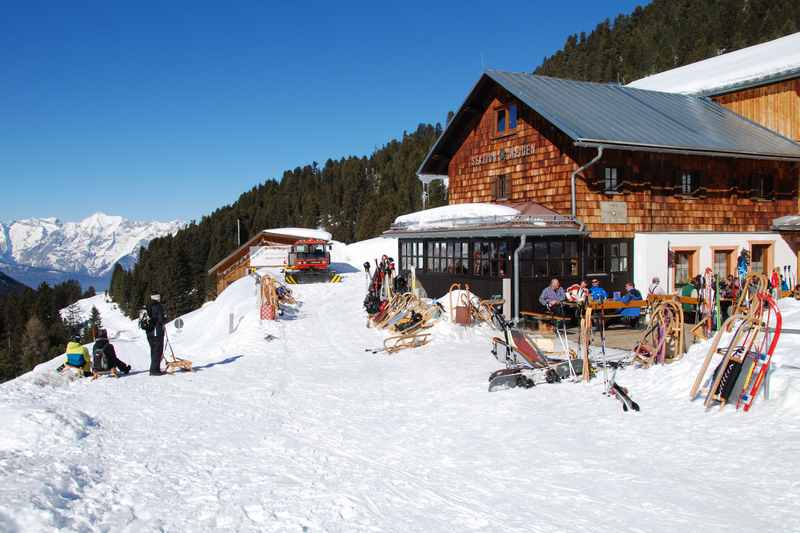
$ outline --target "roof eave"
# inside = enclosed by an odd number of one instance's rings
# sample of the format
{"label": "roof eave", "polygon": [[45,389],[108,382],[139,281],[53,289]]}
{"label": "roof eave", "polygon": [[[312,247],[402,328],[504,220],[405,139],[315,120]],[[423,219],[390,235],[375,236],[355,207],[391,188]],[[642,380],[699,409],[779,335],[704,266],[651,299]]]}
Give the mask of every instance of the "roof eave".
{"label": "roof eave", "polygon": [[693,155],[719,157],[729,157],[747,159],[776,160],[779,161],[800,162],[800,154],[796,156],[776,154],[770,154],[743,152],[738,152],[714,150],[676,146],[659,145],[608,140],[590,139],[579,139],[574,142],[575,146],[582,147],[598,147],[602,146],[606,149],[613,149],[635,151],[643,151],[663,153],[670,153],[684,155]]}

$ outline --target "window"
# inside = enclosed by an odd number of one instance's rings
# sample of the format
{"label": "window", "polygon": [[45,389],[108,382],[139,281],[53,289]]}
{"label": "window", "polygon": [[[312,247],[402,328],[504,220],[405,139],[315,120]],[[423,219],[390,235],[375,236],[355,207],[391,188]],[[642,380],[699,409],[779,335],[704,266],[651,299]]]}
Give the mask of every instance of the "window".
{"label": "window", "polygon": [[606,273],[605,260],[605,247],[603,241],[594,240],[588,242],[588,249],[587,266],[589,271],[586,275]]}
{"label": "window", "polygon": [[518,107],[514,102],[504,107],[496,109],[496,133],[499,135],[507,132],[511,132],[517,128],[518,122]]}
{"label": "window", "polygon": [[509,195],[509,184],[508,175],[500,175],[496,177],[495,188],[495,200],[504,200],[508,199]]}
{"label": "window", "polygon": [[548,240],[532,238],[533,242],[528,241],[522,251],[520,257],[520,275],[524,277],[545,278],[552,276],[579,276],[579,268],[578,243],[576,239],[558,239]]}
{"label": "window", "polygon": [[752,198],[757,199],[763,199],[765,200],[772,199],[774,195],[774,180],[773,176],[767,176],[761,175],[759,176],[755,176],[751,178],[751,190]]}
{"label": "window", "polygon": [[497,133],[504,133],[506,129],[506,109],[499,109],[497,112]]}
{"label": "window", "polygon": [[700,173],[693,171],[684,171],[680,173],[678,187],[680,196],[692,196],[696,194],[700,186]]}
{"label": "window", "polygon": [[757,273],[768,274],[771,268],[769,255],[770,249],[770,244],[751,244],[751,255],[750,268],[753,273]]}
{"label": "window", "polygon": [[419,241],[412,241],[401,241],[400,254],[400,266],[401,270],[410,270],[414,268],[422,269],[424,256],[423,251],[423,242]]}
{"label": "window", "polygon": [[698,265],[696,260],[698,249],[684,249],[682,250],[675,250],[671,251],[672,268],[674,273],[673,277],[675,289],[678,289],[691,281],[697,274]]}
{"label": "window", "polygon": [[681,286],[687,284],[691,280],[692,274],[690,265],[691,263],[691,254],[688,252],[675,252],[675,286]]}
{"label": "window", "polygon": [[713,250],[713,273],[720,279],[725,279],[731,272],[730,267],[733,250]]}
{"label": "window", "polygon": [[609,247],[610,267],[611,272],[627,272],[628,268],[628,249],[627,242],[617,242],[615,243],[611,243]]}
{"label": "window", "polygon": [[619,187],[618,178],[618,168],[614,167],[608,167],[604,169],[604,190],[606,193],[613,192],[617,192]]}
{"label": "window", "polygon": [[508,108],[508,126],[511,131],[517,127],[517,108],[516,104],[510,104]]}

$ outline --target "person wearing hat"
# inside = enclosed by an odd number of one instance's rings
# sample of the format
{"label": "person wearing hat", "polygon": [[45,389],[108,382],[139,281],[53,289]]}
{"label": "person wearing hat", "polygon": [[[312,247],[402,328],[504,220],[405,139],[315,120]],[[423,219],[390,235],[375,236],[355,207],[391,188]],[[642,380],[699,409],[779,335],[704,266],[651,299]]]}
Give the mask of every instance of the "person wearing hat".
{"label": "person wearing hat", "polygon": [[[116,367],[122,374],[128,374],[131,369],[130,365],[126,364],[117,357],[114,346],[109,342],[107,330],[101,328],[98,332],[93,348],[93,365],[94,369],[99,371],[106,370],[110,370]],[[99,363],[105,357],[105,367]]]}
{"label": "person wearing hat", "polygon": [[164,309],[161,303],[161,298],[159,294],[152,294],[150,303],[146,307],[146,311],[150,320],[151,328],[146,332],[150,350],[151,362],[149,371],[151,376],[159,376],[163,374],[161,370],[161,361],[163,354],[165,334],[165,325],[166,321]]}
{"label": "person wearing hat", "polygon": [[91,368],[91,359],[88,350],[80,342],[81,339],[79,335],[75,335],[68,343],[65,351],[66,361],[65,365],[82,371],[83,376],[87,377],[92,375]]}

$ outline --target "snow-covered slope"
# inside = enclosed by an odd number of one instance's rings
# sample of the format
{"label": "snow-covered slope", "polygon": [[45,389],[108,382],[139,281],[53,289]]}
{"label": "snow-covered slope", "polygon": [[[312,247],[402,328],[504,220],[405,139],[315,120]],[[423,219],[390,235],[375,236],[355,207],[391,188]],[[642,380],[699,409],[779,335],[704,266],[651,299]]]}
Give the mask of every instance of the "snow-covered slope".
{"label": "snow-covered slope", "polygon": [[135,263],[140,247],[145,246],[154,238],[176,232],[183,224],[179,222],[143,222],[127,220],[121,217],[97,213],[79,222],[62,222],[54,218],[34,218],[15,221],[9,224],[0,224],[0,269],[16,279],[34,287],[43,281],[54,282],[70,278],[76,278],[83,283],[95,282],[101,288],[105,288],[114,265],[119,262],[127,268]]}
{"label": "snow-covered slope", "polygon": [[792,73],[800,76],[800,32],[784,37],[700,61],[643,78],[632,82],[627,86],[641,89],[688,94],[711,94],[720,93],[743,84],[754,84],[769,78],[778,77]]}
{"label": "snow-covered slope", "polygon": [[[705,410],[687,394],[707,344],[697,344],[683,360],[667,367],[620,371],[618,379],[642,406],[642,412],[623,414],[617,401],[602,396],[602,379],[586,384],[565,383],[488,394],[486,377],[500,366],[489,353],[491,331],[438,323],[430,346],[389,356],[365,353],[364,349],[380,345],[384,333],[363,327],[364,274],[351,273],[341,283],[293,286],[303,306],[282,321],[259,323],[254,282],[247,277],[231,285],[215,301],[184,317],[183,331],[167,328],[176,352],[195,361],[196,372],[155,378],[147,375],[147,344],[141,331],[100,296],[79,303],[84,312],[96,304],[122,358],[133,365],[131,376],[63,382],[52,372],[56,359],[0,388],[0,531],[80,530],[89,531],[484,531],[697,531],[709,529],[744,531],[791,531],[800,529],[795,503],[799,495],[800,372],[795,369],[800,335],[782,336],[768,402],[760,398],[751,412]],[[785,327],[800,328],[800,303],[784,299]],[[368,250],[382,251],[386,242],[376,241],[350,249],[357,267]]]}

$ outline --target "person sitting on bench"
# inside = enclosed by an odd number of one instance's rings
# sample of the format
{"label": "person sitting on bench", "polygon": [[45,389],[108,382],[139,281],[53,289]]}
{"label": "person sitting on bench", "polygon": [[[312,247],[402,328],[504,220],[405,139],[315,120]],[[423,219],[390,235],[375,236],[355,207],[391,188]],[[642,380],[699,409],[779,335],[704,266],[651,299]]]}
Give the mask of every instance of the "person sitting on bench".
{"label": "person sitting on bench", "polygon": [[117,357],[114,347],[108,340],[108,332],[104,329],[99,329],[93,348],[93,369],[98,372],[110,371],[115,368],[124,374],[128,374],[131,369],[130,365],[126,364]]}
{"label": "person sitting on bench", "polygon": [[88,350],[80,344],[80,335],[76,335],[68,342],[65,353],[66,359],[65,366],[71,367],[80,370],[83,376],[87,377],[92,375],[91,368],[91,362]]}
{"label": "person sitting on bench", "polygon": [[[620,315],[623,322],[627,322],[632,327],[637,328],[641,313],[641,309],[637,307],[633,308],[625,308],[621,310]],[[626,282],[625,287],[626,292],[620,299],[621,302],[627,304],[633,301],[639,301],[643,300],[642,296],[639,290],[635,288],[633,282]]]}
{"label": "person sitting on bench", "polygon": [[544,288],[539,297],[539,301],[545,308],[549,312],[554,312],[559,304],[561,304],[565,299],[565,292],[557,278],[552,278],[549,286]]}
{"label": "person sitting on bench", "polygon": [[605,289],[602,288],[599,280],[595,278],[591,280],[590,296],[593,301],[602,302],[608,299],[608,294]]}

